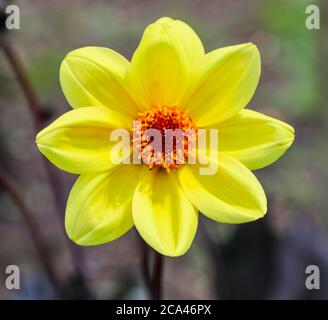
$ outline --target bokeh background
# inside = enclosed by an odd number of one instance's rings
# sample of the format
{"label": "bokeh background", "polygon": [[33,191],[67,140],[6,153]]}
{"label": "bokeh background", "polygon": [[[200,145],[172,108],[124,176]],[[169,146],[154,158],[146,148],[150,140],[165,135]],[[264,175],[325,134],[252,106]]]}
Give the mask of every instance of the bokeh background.
{"label": "bokeh background", "polygon": [[[296,128],[296,141],[286,155],[273,165],[255,172],[267,192],[269,209],[265,219],[241,226],[217,224],[202,217],[196,238],[189,252],[183,258],[165,258],[164,298],[177,299],[328,299],[328,169],[327,125],[328,121],[328,92],[327,88],[328,60],[328,1],[302,0],[198,0],[192,1],[128,0],[114,1],[58,0],[10,1],[19,6],[21,15],[21,30],[6,31],[6,38],[21,60],[28,78],[41,103],[42,113],[39,118],[43,126],[70,109],[59,87],[58,72],[61,61],[70,50],[87,45],[107,46],[130,58],[138,43],[144,28],[159,17],[166,16],[182,19],[191,25],[203,41],[207,52],[218,47],[252,41],[260,48],[262,62],[262,74],[259,86],[249,107],[291,123]],[[0,167],[1,171],[0,198],[0,299],[55,299],[54,282],[62,288],[60,298],[129,299],[143,299],[148,297],[142,278],[140,243],[135,229],[112,243],[96,247],[77,247],[67,239],[64,229],[64,208],[69,191],[76,177],[56,169],[47,167],[35,145],[34,118],[6,56],[0,48]],[[7,290],[5,286],[5,267],[13,264],[19,266],[21,273],[21,290]],[[320,7],[321,30],[307,30],[305,26],[305,7],[315,3]],[[311,264],[319,265],[321,285],[320,290],[306,290],[305,285],[305,267]],[[32,226],[42,233],[42,243],[30,233]],[[46,271],[44,260],[51,264]],[[40,252],[47,257],[40,260]]]}

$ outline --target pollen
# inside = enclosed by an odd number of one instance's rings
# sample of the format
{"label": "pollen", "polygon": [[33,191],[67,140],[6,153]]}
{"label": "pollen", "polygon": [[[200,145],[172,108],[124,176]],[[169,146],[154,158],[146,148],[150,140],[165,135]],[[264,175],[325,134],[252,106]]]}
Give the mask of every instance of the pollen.
{"label": "pollen", "polygon": [[155,167],[162,167],[168,172],[172,169],[177,169],[181,165],[187,163],[189,154],[194,151],[195,147],[197,132],[197,128],[195,124],[187,113],[178,109],[177,107],[165,107],[155,108],[138,114],[139,116],[133,127],[133,142],[134,146],[138,151],[138,158],[151,169]]}

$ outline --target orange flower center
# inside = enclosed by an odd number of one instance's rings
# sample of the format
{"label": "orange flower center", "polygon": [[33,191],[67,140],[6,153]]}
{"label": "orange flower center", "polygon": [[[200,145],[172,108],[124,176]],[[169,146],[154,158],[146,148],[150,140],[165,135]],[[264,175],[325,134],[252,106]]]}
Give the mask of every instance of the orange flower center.
{"label": "orange flower center", "polygon": [[[135,147],[137,147],[140,153],[139,159],[142,158],[142,161],[151,169],[154,167],[164,167],[168,172],[172,169],[177,169],[179,165],[187,162],[188,155],[194,147],[196,141],[197,127],[187,113],[179,110],[177,107],[165,107],[156,108],[140,113],[137,124],[133,129],[134,133],[139,132],[134,137],[133,142]],[[158,134],[155,136],[152,135],[155,130]],[[153,147],[157,144],[157,148]],[[158,148],[158,142],[160,145]]]}

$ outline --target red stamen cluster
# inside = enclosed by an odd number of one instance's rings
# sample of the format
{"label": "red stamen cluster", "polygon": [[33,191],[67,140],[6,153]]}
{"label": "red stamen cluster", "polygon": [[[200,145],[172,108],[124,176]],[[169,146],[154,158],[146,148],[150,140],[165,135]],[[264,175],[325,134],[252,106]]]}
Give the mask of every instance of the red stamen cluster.
{"label": "red stamen cluster", "polygon": [[[139,114],[138,125],[132,131],[138,131],[139,135],[134,136],[133,142],[140,152],[139,160],[147,150],[146,161],[143,157],[143,162],[151,169],[156,166],[164,167],[169,172],[171,168],[177,169],[180,163],[186,163],[189,153],[188,146],[196,141],[197,128],[188,114],[174,107],[166,107],[156,108]],[[156,129],[161,133],[162,141],[162,150],[155,155],[152,149],[149,153],[149,148],[145,149],[146,146],[150,143],[145,135],[147,129]],[[173,139],[173,146],[171,154],[165,156],[166,129],[170,129],[174,130],[179,129],[186,135],[178,136]]]}

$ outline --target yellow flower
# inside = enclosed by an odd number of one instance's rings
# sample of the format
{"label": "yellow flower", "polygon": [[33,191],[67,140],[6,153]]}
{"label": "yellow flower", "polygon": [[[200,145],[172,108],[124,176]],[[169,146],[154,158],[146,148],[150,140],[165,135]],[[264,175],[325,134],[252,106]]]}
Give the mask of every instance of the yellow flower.
{"label": "yellow flower", "polygon": [[[79,245],[98,245],[118,238],[134,226],[146,242],[161,254],[172,256],[183,255],[189,248],[196,233],[199,211],[213,220],[225,223],[244,223],[263,217],[267,210],[265,194],[260,184],[251,171],[269,165],[280,157],[294,141],[294,130],[290,125],[257,112],[244,109],[254,94],[260,75],[260,57],[257,47],[250,43],[221,48],[205,54],[202,43],[194,31],[182,21],[162,18],[146,28],[140,43],[130,62],[111,49],[98,47],[85,47],[70,52],[63,61],[60,70],[60,81],[64,94],[73,109],[60,117],[37,135],[36,142],[39,149],[53,164],[65,171],[80,175],[70,193],[67,205],[65,225],[69,237]],[[219,150],[210,159],[219,165],[217,172],[211,175],[202,175],[199,170],[200,164],[168,164],[164,161],[159,166],[144,162],[140,164],[118,164],[110,158],[109,154],[115,143],[109,140],[110,133],[117,128],[131,129],[133,120],[140,120],[142,130],[152,128],[178,127],[184,130],[188,128],[218,128]],[[145,147],[144,141],[138,140],[139,146]],[[185,148],[178,150],[185,157]]]}

